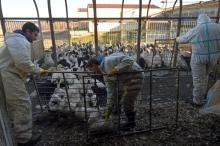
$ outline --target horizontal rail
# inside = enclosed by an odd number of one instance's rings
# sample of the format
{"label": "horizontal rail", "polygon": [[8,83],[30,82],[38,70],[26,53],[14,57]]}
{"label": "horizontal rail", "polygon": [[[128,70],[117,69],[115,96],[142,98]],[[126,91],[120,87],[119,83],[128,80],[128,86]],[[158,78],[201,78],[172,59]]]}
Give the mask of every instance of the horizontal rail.
{"label": "horizontal rail", "polygon": [[[7,20],[37,20],[35,21],[40,20],[46,20],[44,21],[51,19],[49,18],[45,18],[47,17],[42,18],[32,17],[6,17],[2,18],[2,19]],[[176,19],[180,19],[177,17],[147,17],[149,18],[145,17],[143,17],[140,19],[145,20],[165,20]],[[78,21],[85,21],[87,20],[92,21],[95,19],[93,18],[68,18],[69,19],[67,20]],[[120,18],[118,17],[115,17],[111,18],[97,18],[98,21],[105,20],[119,20],[120,22]],[[58,18],[51,18],[55,21],[66,21],[67,19],[67,18],[63,18],[59,17],[60,18],[56,17]],[[129,17],[126,17],[122,19],[125,20],[136,20],[136,22],[139,18],[137,17],[132,17],[134,18]],[[190,19],[194,20],[198,18],[199,17],[181,17],[182,20],[187,19],[185,20]],[[212,19],[217,19],[217,17],[209,17]],[[1,17],[0,19],[1,20]]]}

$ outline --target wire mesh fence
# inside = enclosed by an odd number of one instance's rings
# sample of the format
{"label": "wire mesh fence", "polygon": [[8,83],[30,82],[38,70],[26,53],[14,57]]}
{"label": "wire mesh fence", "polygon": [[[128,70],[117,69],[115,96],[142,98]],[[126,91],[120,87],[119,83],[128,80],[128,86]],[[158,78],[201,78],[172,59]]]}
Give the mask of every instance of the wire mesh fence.
{"label": "wire mesh fence", "polygon": [[[50,76],[43,78],[34,78],[32,86],[36,89],[35,95],[32,95],[33,111],[39,116],[41,115],[40,111],[44,113],[49,113],[50,116],[44,117],[50,119],[51,114],[57,118],[53,119],[59,121],[59,118],[65,115],[74,119],[72,124],[74,124],[73,128],[68,134],[75,134],[77,141],[99,137],[124,135],[150,131],[157,129],[172,127],[178,126],[179,112],[179,102],[191,97],[191,95],[186,95],[186,93],[190,93],[191,82],[182,83],[186,81],[181,78],[190,78],[189,73],[185,71],[181,71],[177,69],[159,69],[153,70],[145,71],[143,80],[143,84],[139,83],[142,87],[139,95],[133,95],[133,98],[137,97],[134,104],[134,111],[136,111],[136,127],[131,127],[130,131],[124,130],[123,128],[128,119],[123,102],[125,101],[119,98],[124,96],[120,93],[124,90],[120,80],[116,80],[116,84],[113,86],[117,96],[113,98],[116,102],[115,107],[109,119],[106,119],[104,115],[109,108],[111,104],[107,94],[111,81],[105,80],[105,76],[91,76],[84,72],[83,73],[71,72],[53,72]],[[184,92],[180,92],[181,87],[185,85]],[[74,129],[74,133],[70,132]]]}

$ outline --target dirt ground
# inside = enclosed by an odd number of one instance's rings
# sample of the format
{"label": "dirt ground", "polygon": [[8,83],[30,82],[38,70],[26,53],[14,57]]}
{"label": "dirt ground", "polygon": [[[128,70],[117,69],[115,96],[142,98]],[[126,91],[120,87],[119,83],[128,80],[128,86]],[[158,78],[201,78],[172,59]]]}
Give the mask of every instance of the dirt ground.
{"label": "dirt ground", "polygon": [[[128,132],[121,132],[120,136],[115,132],[108,134],[92,135],[89,128],[88,134],[89,140],[86,139],[87,128],[85,122],[76,120],[73,115],[52,114],[47,112],[42,113],[38,111],[33,111],[34,123],[34,128],[40,130],[42,133],[42,139],[36,146],[77,146],[86,145],[115,146],[138,146],[144,145],[155,146],[165,145],[170,146],[191,145],[195,146],[204,145],[216,146],[220,145],[220,117],[213,115],[201,115],[199,112],[199,107],[191,105],[192,95],[192,80],[190,74],[181,74],[179,87],[177,84],[176,74],[167,74],[162,76],[154,76],[152,82],[152,109],[150,110],[149,98],[150,100],[149,91],[149,78],[146,76],[145,83],[146,85],[141,94],[142,97],[136,106],[137,116],[136,123],[137,121],[137,127]],[[176,111],[177,101],[177,94],[179,98],[178,112]],[[151,113],[152,126],[152,130],[150,131],[150,115]],[[210,82],[210,86],[215,82],[211,80]],[[147,132],[140,132],[145,131]]]}

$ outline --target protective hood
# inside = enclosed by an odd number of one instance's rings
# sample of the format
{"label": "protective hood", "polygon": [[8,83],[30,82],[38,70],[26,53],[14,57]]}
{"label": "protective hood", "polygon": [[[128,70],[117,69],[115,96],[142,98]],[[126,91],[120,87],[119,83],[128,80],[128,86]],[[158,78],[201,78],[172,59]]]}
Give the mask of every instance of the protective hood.
{"label": "protective hood", "polygon": [[209,16],[206,15],[208,14],[200,14],[198,17],[197,21],[197,25],[200,25],[204,23],[208,23],[212,21],[211,20]]}
{"label": "protective hood", "polygon": [[5,39],[7,40],[8,38],[15,37],[19,37],[27,39],[26,38],[26,37],[19,33],[11,32],[7,32],[5,35]]}

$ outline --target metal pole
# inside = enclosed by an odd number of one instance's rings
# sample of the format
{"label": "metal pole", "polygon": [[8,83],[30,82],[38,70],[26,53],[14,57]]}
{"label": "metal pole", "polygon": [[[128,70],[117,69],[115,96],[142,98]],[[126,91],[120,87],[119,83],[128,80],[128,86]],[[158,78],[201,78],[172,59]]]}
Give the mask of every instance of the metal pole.
{"label": "metal pole", "polygon": [[67,85],[67,83],[64,72],[62,72],[63,77],[65,86],[65,90],[66,92],[67,98],[69,109],[71,112],[71,107],[69,95]]}
{"label": "metal pole", "polygon": [[[182,0],[180,0],[179,14],[178,25],[177,34],[177,38],[180,34],[181,24],[182,10]],[[178,50],[178,43],[176,43],[176,46],[174,52],[173,67],[176,67],[177,60]]]}
{"label": "metal pole", "polygon": [[86,126],[86,140],[90,139],[89,138],[89,131],[88,126],[89,128],[88,123],[88,116],[87,111],[87,107],[86,103],[87,105],[86,97],[85,84],[85,76],[83,76],[83,91],[84,105],[85,111],[84,109],[85,114]]}
{"label": "metal pole", "polygon": [[118,121],[118,132],[117,130],[118,133],[116,134],[120,135],[121,119],[120,121],[121,117],[121,109],[120,100],[121,98],[119,96],[119,87],[120,89],[119,81],[120,83],[119,79],[119,75],[117,75],[117,83],[116,87],[117,89],[117,93],[116,91],[117,95],[116,94],[117,98],[117,107]]}
{"label": "metal pole", "polygon": [[67,28],[68,34],[68,38],[69,48],[71,45],[71,37],[69,24],[69,20],[68,11],[68,7],[67,0],[65,0],[66,16],[67,20],[66,18]]}
{"label": "metal pole", "polygon": [[123,39],[123,14],[124,4],[124,0],[122,0],[122,5],[120,19],[120,26],[121,33],[120,36],[121,34],[120,38],[122,43]]}
{"label": "metal pole", "polygon": [[[39,31],[41,35],[42,44],[43,48],[42,47],[43,51],[42,49],[43,55],[44,53],[45,48],[44,45],[43,36],[42,29],[41,25],[40,20],[39,10],[37,5],[36,0],[33,0],[36,10],[37,14],[38,21]],[[39,47],[39,49],[40,49],[40,48]]]}
{"label": "metal pole", "polygon": [[147,11],[145,23],[145,31],[146,43],[147,41],[147,31],[148,27],[146,26],[148,26],[148,22],[149,12],[151,1],[152,0],[149,0],[147,8]]}
{"label": "metal pole", "polygon": [[94,20],[94,32],[95,46],[95,53],[97,57],[98,54],[98,39],[97,24],[97,20],[96,5],[96,0],[93,0],[93,6]]}
{"label": "metal pole", "polygon": [[139,61],[140,55],[140,50],[141,36],[141,24],[142,18],[141,20],[142,14],[142,0],[139,0],[139,12],[138,27],[138,31],[137,46],[137,63]]}
{"label": "metal pole", "polygon": [[180,72],[178,68],[177,73],[177,82],[176,95],[176,129],[178,127],[178,123],[179,113],[179,92],[180,78]]}
{"label": "metal pole", "polygon": [[216,23],[219,23],[219,19],[220,11],[220,0],[218,2],[218,9],[217,14]]}
{"label": "metal pole", "polygon": [[0,1],[0,13],[1,25],[3,34],[5,37],[6,29],[5,24],[5,20],[3,16],[2,7],[2,5],[1,0]]}
{"label": "metal pole", "polygon": [[54,56],[53,55],[54,59],[53,57],[55,64],[56,67],[57,65],[57,58],[56,47],[55,38],[54,31],[53,22],[51,10],[51,5],[50,0],[48,0],[48,9],[49,17],[50,29],[51,33],[52,45],[52,49]]}
{"label": "metal pole", "polygon": [[33,0],[36,10],[37,14],[38,23],[41,35],[41,39],[43,40],[42,27],[41,26],[40,19],[39,10],[37,5],[36,0]]}
{"label": "metal pole", "polygon": [[149,104],[149,127],[151,132],[152,126],[152,70],[150,70],[150,89],[149,94],[150,98],[149,101],[150,99]]}
{"label": "metal pole", "polygon": [[32,75],[33,79],[34,85],[38,99],[39,104],[41,109],[41,112],[43,112],[43,106],[40,95],[36,81],[35,77],[33,76]]}

